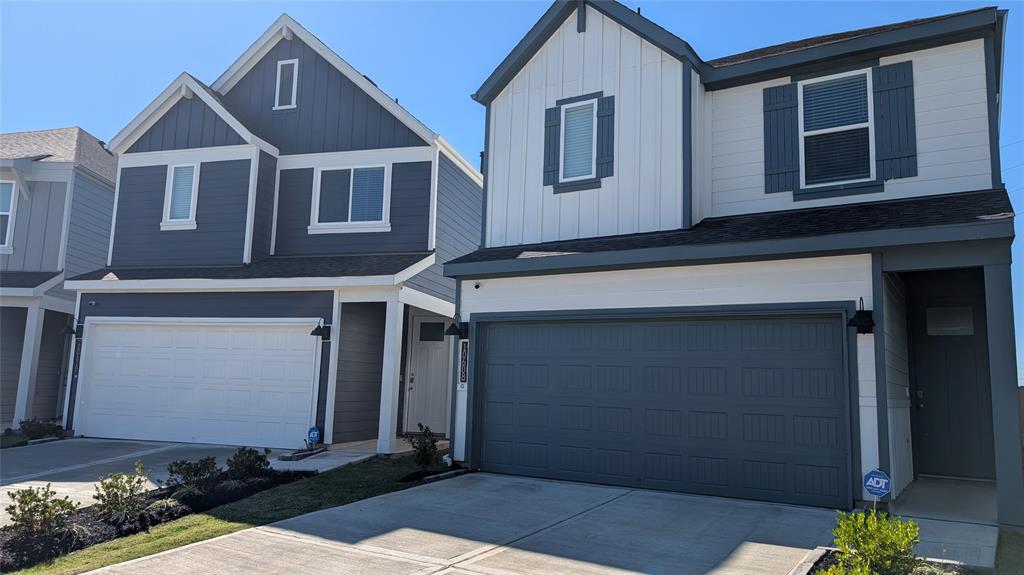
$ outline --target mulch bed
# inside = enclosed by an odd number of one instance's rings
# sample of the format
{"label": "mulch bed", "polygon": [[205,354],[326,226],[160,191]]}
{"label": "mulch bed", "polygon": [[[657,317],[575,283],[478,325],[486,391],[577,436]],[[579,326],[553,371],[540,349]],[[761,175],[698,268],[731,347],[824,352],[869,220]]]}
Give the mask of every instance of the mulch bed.
{"label": "mulch bed", "polygon": [[[102,518],[95,506],[81,507],[71,515],[71,528],[64,532],[47,537],[28,538],[19,536],[9,525],[0,529],[0,574],[25,568],[86,547],[143,531],[160,524],[194,513],[199,513],[218,506],[245,498],[258,492],[315,475],[317,471],[281,471],[273,470],[265,476],[232,483],[230,489],[213,488],[203,495],[182,498],[177,504],[167,504],[145,511],[137,522],[116,526],[109,523]],[[169,499],[176,488],[164,487],[147,493],[145,508],[158,501]],[[218,476],[218,482],[229,478],[226,472]]]}
{"label": "mulch bed", "polygon": [[[969,575],[974,572],[970,570],[953,564],[941,563],[926,561],[926,567],[919,571],[915,570],[913,573],[907,575],[913,575],[919,572],[928,575],[943,573],[949,575]],[[828,568],[837,563],[840,552],[836,550],[828,550],[822,555],[810,570],[809,575],[824,573]]]}

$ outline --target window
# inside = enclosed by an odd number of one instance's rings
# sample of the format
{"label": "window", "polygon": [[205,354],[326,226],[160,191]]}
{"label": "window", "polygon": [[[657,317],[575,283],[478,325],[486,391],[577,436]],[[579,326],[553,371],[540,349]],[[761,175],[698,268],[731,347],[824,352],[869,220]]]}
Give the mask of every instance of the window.
{"label": "window", "polygon": [[562,106],[561,131],[561,152],[559,176],[559,182],[568,182],[592,178],[596,177],[595,153],[597,134],[597,99]]}
{"label": "window", "polygon": [[277,73],[274,110],[295,108],[297,103],[298,59],[278,61],[277,66]]}
{"label": "window", "polygon": [[9,254],[13,237],[14,216],[17,197],[15,182],[11,181],[0,181],[0,249]]}
{"label": "window", "polygon": [[165,193],[165,201],[164,216],[161,226],[161,230],[173,230],[196,229],[196,223],[195,216],[198,190],[199,174],[199,164],[189,164],[187,165],[173,165],[168,167],[167,186]]}
{"label": "window", "polygon": [[866,70],[802,82],[799,85],[799,104],[801,183],[804,188],[874,180],[874,145],[872,116],[871,77]]}
{"label": "window", "polygon": [[364,167],[318,169],[315,173],[309,233],[337,233],[361,231],[389,231],[389,169],[385,166],[368,166]]}

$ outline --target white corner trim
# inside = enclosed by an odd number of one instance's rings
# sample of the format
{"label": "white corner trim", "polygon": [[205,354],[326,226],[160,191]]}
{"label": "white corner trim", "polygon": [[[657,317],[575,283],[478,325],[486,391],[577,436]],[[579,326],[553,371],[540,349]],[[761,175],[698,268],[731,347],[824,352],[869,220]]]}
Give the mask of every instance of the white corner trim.
{"label": "white corner trim", "polygon": [[453,318],[455,314],[455,304],[403,285],[399,290],[398,294],[398,298],[400,302],[449,318]]}
{"label": "white corner trim", "polygon": [[339,359],[341,318],[341,304],[338,290],[333,290],[330,344],[328,376],[323,442],[328,444],[333,443],[333,427],[337,381],[337,368]]}
{"label": "white corner trim", "polygon": [[278,216],[279,192],[280,184],[281,171],[278,160],[278,165],[275,166],[275,177],[273,203],[273,211],[271,227],[271,240],[269,252],[270,255],[275,255],[276,251],[276,237],[278,224],[277,220]]}
{"label": "white corner trim", "polygon": [[278,149],[253,134],[201,85],[200,85],[189,73],[183,72],[155,99],[109,142],[107,147],[116,154],[123,154],[147,130],[161,118],[166,111],[185,95],[183,88],[187,88],[195,94],[247,142],[256,145],[275,156],[279,154]]}
{"label": "white corner trim", "polygon": [[112,256],[117,215],[122,167],[122,162],[125,160],[123,155],[118,158],[118,164],[115,178],[114,197],[111,218],[110,229],[108,243],[108,252],[106,261],[106,265],[110,267],[112,260]]}
{"label": "white corner trim", "polygon": [[62,220],[60,238],[57,269],[63,270],[65,266],[68,237],[70,222],[71,209],[74,197],[74,189],[76,182],[76,171],[72,169],[69,179],[66,183],[64,212]]}
{"label": "white corner trim", "polygon": [[[70,399],[72,380],[75,370],[74,360],[76,355],[76,349],[78,342],[78,337],[71,337],[69,348],[69,355],[67,363],[67,374],[65,378],[64,396],[62,414],[62,426],[67,428],[68,422],[68,410]],[[77,329],[81,298],[81,294],[76,294],[76,296],[73,313],[73,327]]]}
{"label": "white corner trim", "polygon": [[436,140],[433,146],[434,153],[431,164],[430,191],[428,227],[428,250],[434,250],[436,246],[436,230],[439,166],[440,156],[439,147]]}
{"label": "white corner trim", "polygon": [[290,33],[315,51],[379,104],[391,113],[426,142],[433,142],[436,134],[396,102],[296,21],[286,14],[282,14],[213,84],[212,88],[222,94],[226,94],[285,34]]}
{"label": "white corner trim", "polygon": [[436,254],[430,254],[418,262],[417,262],[394,275],[394,284],[396,285],[404,283],[414,276],[420,273],[428,268],[436,262]]}
{"label": "white corner trim", "polygon": [[[160,225],[161,231],[182,230],[196,230],[196,216],[199,187],[201,162],[193,163],[168,164],[165,185],[165,193],[162,219]],[[188,218],[172,219],[170,213],[172,199],[174,179],[174,173],[177,168],[187,168],[192,167],[192,175],[189,213]]]}
{"label": "white corner trim", "polygon": [[439,135],[435,140],[445,154],[468,176],[479,186],[482,188],[483,184],[483,175],[478,169],[455,149],[446,139]]}
{"label": "white corner trim", "polygon": [[260,157],[260,150],[254,147],[250,160],[249,184],[247,198],[246,224],[244,237],[243,256],[243,263],[246,264],[250,263],[252,259],[252,247],[254,231],[254,224],[256,196],[257,190],[258,168]]}
{"label": "white corner trim", "polygon": [[[293,59],[283,60],[278,61],[276,67],[275,96],[274,105],[272,110],[292,109],[297,107],[297,89],[298,83],[299,61],[298,57]],[[291,98],[291,103],[286,105],[281,105],[280,94],[281,75],[282,67],[289,65],[293,66],[292,75]],[[286,27],[285,36],[290,35]]]}

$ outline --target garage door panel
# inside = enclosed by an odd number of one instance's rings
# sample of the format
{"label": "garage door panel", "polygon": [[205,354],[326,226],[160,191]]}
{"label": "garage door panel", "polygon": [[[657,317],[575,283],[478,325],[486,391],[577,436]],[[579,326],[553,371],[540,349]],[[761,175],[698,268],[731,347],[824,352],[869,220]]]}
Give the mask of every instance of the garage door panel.
{"label": "garage door panel", "polygon": [[488,324],[482,332],[481,370],[484,375],[480,428],[483,469],[544,477],[840,507],[850,499],[848,419],[842,326],[837,318],[821,317],[648,321]]}

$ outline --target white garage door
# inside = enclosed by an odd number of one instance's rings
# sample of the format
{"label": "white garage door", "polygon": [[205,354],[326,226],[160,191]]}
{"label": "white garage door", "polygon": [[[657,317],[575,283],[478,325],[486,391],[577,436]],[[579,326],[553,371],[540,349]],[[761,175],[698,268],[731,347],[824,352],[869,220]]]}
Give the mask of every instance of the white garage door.
{"label": "white garage door", "polygon": [[75,427],[83,436],[274,447],[301,447],[307,430],[313,421],[319,338],[309,335],[312,323],[169,324],[93,324],[87,333]]}

